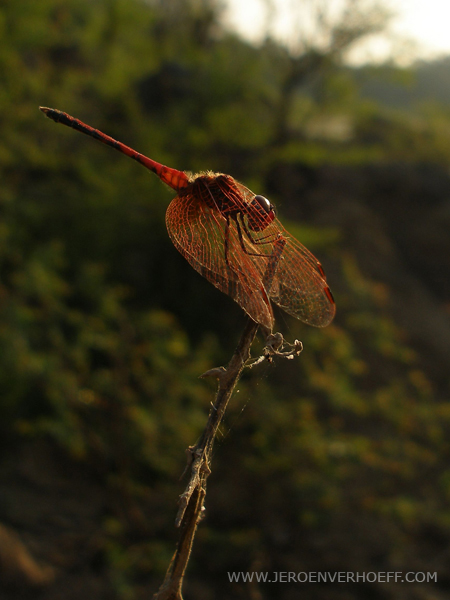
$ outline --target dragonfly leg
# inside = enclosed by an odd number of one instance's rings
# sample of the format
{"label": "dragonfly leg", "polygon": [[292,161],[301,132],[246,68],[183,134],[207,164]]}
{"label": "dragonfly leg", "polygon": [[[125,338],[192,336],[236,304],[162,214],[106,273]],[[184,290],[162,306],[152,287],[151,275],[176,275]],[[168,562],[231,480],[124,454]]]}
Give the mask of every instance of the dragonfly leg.
{"label": "dragonfly leg", "polygon": [[267,239],[264,238],[257,239],[253,239],[250,232],[243,221],[240,223],[237,217],[235,219],[239,241],[242,249],[247,255],[254,256],[258,256],[264,258],[269,258],[271,254],[267,254],[255,252],[250,252],[245,246],[242,228],[250,242],[254,245],[262,244],[275,243],[279,236],[279,233],[277,236],[273,235],[271,240],[267,240],[270,236],[266,236]]}

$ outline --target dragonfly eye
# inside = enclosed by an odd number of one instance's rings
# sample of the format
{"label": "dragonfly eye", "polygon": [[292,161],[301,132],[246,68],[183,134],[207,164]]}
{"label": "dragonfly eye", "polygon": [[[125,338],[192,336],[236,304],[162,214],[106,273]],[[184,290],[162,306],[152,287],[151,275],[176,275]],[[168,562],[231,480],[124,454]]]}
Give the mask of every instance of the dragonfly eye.
{"label": "dragonfly eye", "polygon": [[269,213],[274,210],[274,208],[271,204],[268,199],[261,195],[255,195],[255,196],[252,201],[251,205],[259,204],[260,207],[267,213]]}
{"label": "dragonfly eye", "polygon": [[249,229],[253,231],[263,231],[275,218],[275,208],[268,199],[261,195],[255,195],[250,203],[248,212],[247,213]]}

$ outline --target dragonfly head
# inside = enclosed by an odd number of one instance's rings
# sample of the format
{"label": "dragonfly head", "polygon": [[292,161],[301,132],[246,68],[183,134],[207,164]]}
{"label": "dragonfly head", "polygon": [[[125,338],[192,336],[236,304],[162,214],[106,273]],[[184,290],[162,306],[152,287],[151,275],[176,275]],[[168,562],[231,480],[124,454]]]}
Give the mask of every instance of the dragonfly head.
{"label": "dragonfly head", "polygon": [[249,204],[248,211],[246,212],[248,220],[248,226],[251,231],[261,231],[270,225],[275,218],[276,214],[275,208],[268,199],[261,195],[255,195]]}

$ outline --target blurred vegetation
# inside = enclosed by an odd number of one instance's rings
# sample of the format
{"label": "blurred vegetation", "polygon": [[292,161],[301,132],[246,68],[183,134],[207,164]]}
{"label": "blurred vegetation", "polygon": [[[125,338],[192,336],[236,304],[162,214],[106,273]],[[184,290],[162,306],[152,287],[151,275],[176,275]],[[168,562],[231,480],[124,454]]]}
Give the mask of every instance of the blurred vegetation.
{"label": "blurred vegetation", "polygon": [[[174,548],[173,522],[186,446],[194,443],[205,422],[213,389],[197,375],[227,360],[245,321],[240,309],[191,270],[170,244],[163,219],[170,195],[157,179],[132,161],[64,127],[56,127],[38,112],[39,104],[62,109],[165,164],[184,170],[212,169],[230,173],[279,206],[282,220],[321,258],[337,300],[338,314],[333,326],[316,331],[277,313],[278,325],[289,339],[301,338],[306,348],[300,358],[246,373],[230,409],[209,484],[206,521],[201,525],[187,579],[186,598],[290,598],[299,595],[296,586],[265,586],[259,592],[228,582],[226,571],[439,571],[439,587],[450,585],[445,571],[450,533],[448,506],[450,496],[448,376],[445,357],[434,354],[429,369],[425,351],[395,314],[396,288],[381,274],[386,256],[374,256],[369,234],[358,248],[329,208],[342,197],[335,179],[330,185],[337,195],[326,203],[307,187],[327,173],[350,169],[351,177],[372,165],[431,165],[445,174],[450,158],[450,99],[408,101],[408,109],[368,90],[371,84],[385,89],[423,77],[424,68],[349,69],[334,55],[323,57],[295,80],[299,62],[271,38],[256,48],[223,28],[219,1],[76,0],[0,1],[0,118],[0,338],[1,522],[19,532],[43,564],[55,564],[58,574],[43,592],[45,599],[68,598],[146,599],[161,582]],[[307,592],[314,598],[368,597],[367,585],[331,589],[317,585]],[[397,597],[391,588],[372,585],[372,598]],[[381,264],[379,274],[366,272],[364,256]],[[3,598],[17,598],[14,582],[2,589]],[[401,169],[394,174],[400,188],[409,177]],[[20,598],[35,597],[36,591],[24,586]],[[366,225],[357,212],[352,231]],[[408,217],[408,197],[397,210]],[[435,279],[428,291],[445,289]],[[286,103],[286,81],[293,85]],[[429,261],[439,270],[435,253]]]}

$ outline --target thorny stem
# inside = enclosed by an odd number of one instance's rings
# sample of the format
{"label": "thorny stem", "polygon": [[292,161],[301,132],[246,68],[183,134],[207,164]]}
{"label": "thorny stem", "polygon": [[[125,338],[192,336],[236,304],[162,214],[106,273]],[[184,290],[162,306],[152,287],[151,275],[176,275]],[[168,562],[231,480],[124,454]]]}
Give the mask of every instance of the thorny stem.
{"label": "thorny stem", "polygon": [[[184,575],[189,559],[197,527],[203,515],[207,479],[210,473],[210,464],[215,437],[233,391],[245,366],[253,366],[265,359],[270,361],[273,355],[277,355],[292,358],[302,351],[302,344],[296,340],[290,351],[283,352],[283,339],[281,334],[271,334],[265,331],[267,339],[263,357],[249,364],[251,346],[259,326],[260,325],[249,318],[236,349],[226,369],[222,367],[210,370],[201,377],[213,376],[218,379],[219,387],[204,431],[196,445],[189,448],[187,470],[190,466],[191,474],[189,482],[179,501],[179,508],[175,525],[180,528],[180,535],[176,551],[169,566],[164,581],[152,600],[182,600],[182,585]],[[269,289],[286,241],[281,238],[274,243],[274,248],[264,278],[265,289]]]}
{"label": "thorny stem", "polygon": [[179,541],[164,581],[160,589],[154,596],[154,600],[182,600],[181,588],[184,574],[189,558],[196,530],[204,509],[203,503],[206,492],[206,481],[210,471],[209,466],[215,437],[229,400],[246,362],[250,356],[250,348],[258,328],[258,324],[249,319],[236,349],[226,369],[215,370],[219,381],[219,388],[204,431],[198,443],[188,450],[191,464],[191,477],[185,491],[180,497],[178,513],[176,523],[181,528]]}

